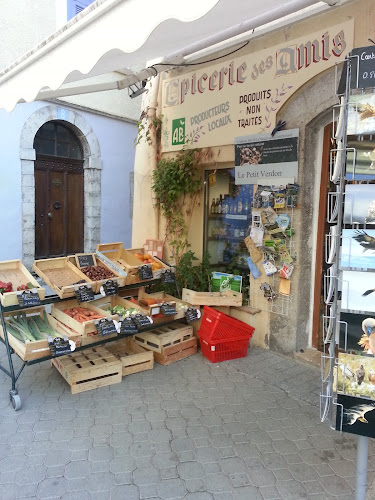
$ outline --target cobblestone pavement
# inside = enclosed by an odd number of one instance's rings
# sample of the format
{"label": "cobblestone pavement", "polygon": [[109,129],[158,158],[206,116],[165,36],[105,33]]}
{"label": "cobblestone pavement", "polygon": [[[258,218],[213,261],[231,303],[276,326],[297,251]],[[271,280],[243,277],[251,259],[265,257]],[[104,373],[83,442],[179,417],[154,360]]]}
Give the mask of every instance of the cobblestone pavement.
{"label": "cobblestone pavement", "polygon": [[[132,500],[148,498],[202,500],[310,499],[315,500],[337,498],[343,500],[353,499],[355,476],[356,441],[353,437],[330,430],[327,423],[320,424],[318,406],[319,370],[280,355],[258,349],[251,349],[247,358],[213,365],[199,354],[166,367],[155,364],[155,370],[125,377],[119,384],[71,396],[68,385],[48,362],[26,368],[20,379],[19,388],[24,408],[15,413],[8,403],[9,379],[0,373],[0,500],[26,498],[76,500]],[[372,482],[375,469],[375,446],[371,441],[368,482]]]}

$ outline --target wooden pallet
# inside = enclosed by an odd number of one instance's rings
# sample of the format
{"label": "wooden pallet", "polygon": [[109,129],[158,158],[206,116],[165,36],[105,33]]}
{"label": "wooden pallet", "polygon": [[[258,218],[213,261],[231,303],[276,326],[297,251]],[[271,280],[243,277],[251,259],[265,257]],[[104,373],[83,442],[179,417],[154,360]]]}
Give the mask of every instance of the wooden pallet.
{"label": "wooden pallet", "polygon": [[[24,344],[8,332],[8,338],[9,344],[20,358],[25,361],[29,361],[46,357],[50,355],[50,348],[47,339],[32,341],[26,340]],[[70,331],[71,332],[66,331],[62,332],[58,330],[56,321],[50,314],[46,314],[51,327],[57,332],[75,342],[76,346],[79,346],[81,338],[77,333]],[[43,316],[44,306],[39,306],[37,307],[21,310],[21,312],[25,313],[27,317],[38,315]],[[5,313],[4,316],[5,320],[10,316],[17,316],[20,311],[14,311],[16,312]],[[0,326],[0,335],[3,340],[4,338],[4,332],[2,326]]]}
{"label": "wooden pallet", "polygon": [[161,354],[166,348],[183,342],[190,339],[194,336],[192,326],[177,322],[173,324],[165,326],[161,326],[154,330],[147,332],[135,334],[133,338],[138,344],[147,349]]}
{"label": "wooden pallet", "polygon": [[28,283],[32,283],[42,301],[45,297],[45,289],[40,286],[39,284],[22,263],[21,260],[12,260],[10,261],[4,261],[0,262],[0,281],[6,282],[11,282],[13,286],[13,291],[1,294],[0,295],[1,304],[5,307],[14,305],[18,305],[17,292],[17,287]]}
{"label": "wooden pallet", "polygon": [[197,353],[197,338],[194,337],[190,339],[171,346],[164,348],[161,353],[154,352],[154,358],[157,363],[164,365],[168,365],[175,362]]}
{"label": "wooden pallet", "polygon": [[154,355],[152,351],[149,351],[140,346],[140,345],[130,338],[127,338],[117,342],[110,346],[106,346],[106,349],[120,359],[122,366],[122,375],[124,376],[148,370],[153,369],[154,365]]}
{"label": "wooden pallet", "polygon": [[84,350],[84,351],[59,358],[53,358],[52,363],[71,387],[71,394],[81,393],[85,391],[118,383],[122,381],[122,365],[120,360],[102,346]]}
{"label": "wooden pallet", "polygon": [[242,307],[242,294],[228,289],[222,292],[196,292],[196,291],[184,288],[182,291],[182,299],[186,301],[195,306],[203,305],[214,306],[225,306]]}

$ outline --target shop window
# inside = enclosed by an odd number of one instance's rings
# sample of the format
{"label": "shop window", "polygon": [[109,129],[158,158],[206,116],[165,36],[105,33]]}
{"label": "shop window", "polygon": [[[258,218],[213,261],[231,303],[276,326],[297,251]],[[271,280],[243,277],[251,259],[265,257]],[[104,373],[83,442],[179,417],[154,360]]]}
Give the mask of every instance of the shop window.
{"label": "shop window", "polygon": [[95,1],[93,0],[67,0],[67,21],[68,21],[77,15],[81,12],[92,3]]}

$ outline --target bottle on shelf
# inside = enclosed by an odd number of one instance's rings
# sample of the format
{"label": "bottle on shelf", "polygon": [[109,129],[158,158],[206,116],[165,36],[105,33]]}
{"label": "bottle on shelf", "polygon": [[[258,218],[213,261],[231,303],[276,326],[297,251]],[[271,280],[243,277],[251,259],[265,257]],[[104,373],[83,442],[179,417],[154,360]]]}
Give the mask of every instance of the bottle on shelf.
{"label": "bottle on shelf", "polygon": [[210,208],[210,212],[211,214],[215,214],[215,198],[213,198],[212,203]]}
{"label": "bottle on shelf", "polygon": [[248,214],[249,208],[249,204],[246,198],[244,202],[243,209],[245,214]]}
{"label": "bottle on shelf", "polygon": [[218,209],[217,213],[220,214],[222,213],[222,196],[220,193],[220,197],[218,201]]}

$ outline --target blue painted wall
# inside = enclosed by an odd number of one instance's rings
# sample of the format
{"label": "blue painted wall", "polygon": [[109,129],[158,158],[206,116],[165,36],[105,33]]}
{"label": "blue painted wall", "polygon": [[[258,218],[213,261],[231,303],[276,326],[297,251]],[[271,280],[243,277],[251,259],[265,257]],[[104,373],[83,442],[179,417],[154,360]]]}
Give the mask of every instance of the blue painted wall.
{"label": "blue painted wall", "polygon": [[[129,172],[133,171],[135,150],[134,142],[137,132],[136,126],[130,123],[97,115],[93,113],[74,110],[77,114],[81,114],[91,126],[99,142],[103,164],[102,181],[101,242],[108,242],[123,241],[126,247],[131,248],[131,240],[132,222],[130,218],[129,201]],[[0,108],[0,209],[0,228],[1,232],[0,249],[0,260],[22,259],[22,211],[21,182],[20,135],[25,122],[36,110],[50,104],[46,103],[36,102],[28,104],[19,104],[10,114]]]}

